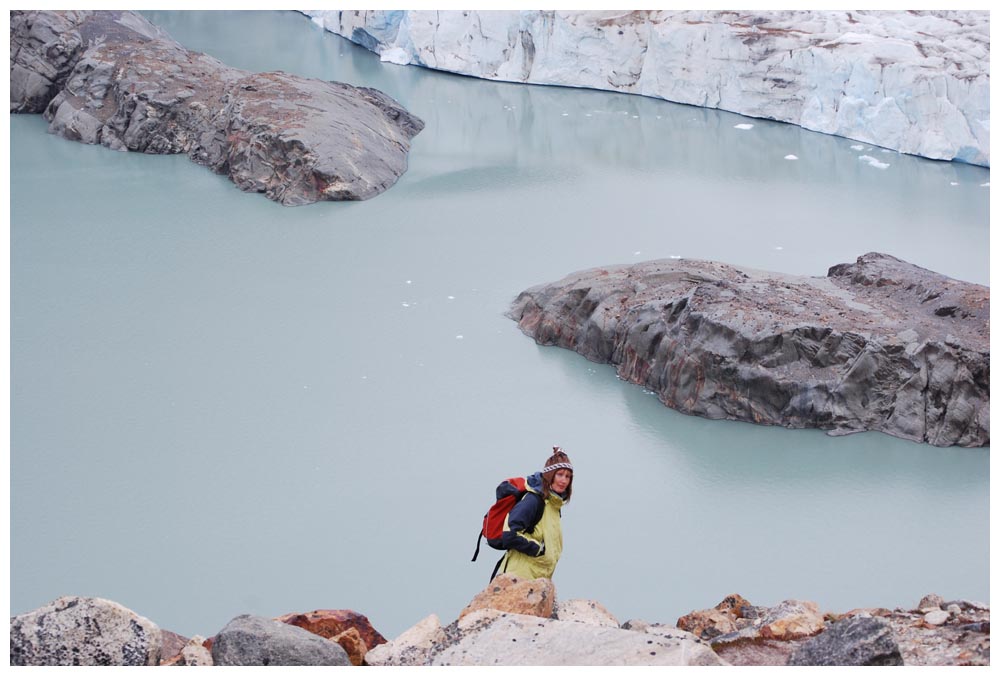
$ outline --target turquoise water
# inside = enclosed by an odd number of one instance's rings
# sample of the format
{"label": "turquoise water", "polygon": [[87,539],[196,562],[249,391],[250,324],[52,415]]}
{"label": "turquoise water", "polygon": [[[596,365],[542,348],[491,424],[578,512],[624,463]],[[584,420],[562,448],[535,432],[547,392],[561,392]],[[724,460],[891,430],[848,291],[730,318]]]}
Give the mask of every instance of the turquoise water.
{"label": "turquoise water", "polygon": [[[560,598],[598,599],[619,618],[666,622],[736,591],[757,605],[806,598],[833,612],[874,605],[912,607],[925,593],[989,600],[989,449],[932,448],[872,433],[842,437],[694,418],[666,409],[651,395],[570,351],[538,347],[502,315],[519,291],[583,268],[675,255],[814,276],[869,251],[882,251],[955,277],[988,284],[989,170],[904,156],[762,120],[611,93],[496,83],[390,64],[290,12],[147,12],[179,41],[241,68],[292,72],[381,88],[428,123],[413,144],[409,170],[390,191],[370,201],[285,208],[237,188],[186,159],[119,153],[52,137],[38,116],[11,116],[11,614],[28,611],[66,593],[109,597],[179,633],[211,635],[238,613],[272,615],[318,608],[353,608],[391,638],[432,612],[447,624],[486,583],[498,552],[469,563],[482,517],[498,480],[538,469],[552,444],[564,445],[577,467],[573,502],[564,510],[565,553],[554,578]],[[863,154],[890,165],[881,171],[858,159]]]}

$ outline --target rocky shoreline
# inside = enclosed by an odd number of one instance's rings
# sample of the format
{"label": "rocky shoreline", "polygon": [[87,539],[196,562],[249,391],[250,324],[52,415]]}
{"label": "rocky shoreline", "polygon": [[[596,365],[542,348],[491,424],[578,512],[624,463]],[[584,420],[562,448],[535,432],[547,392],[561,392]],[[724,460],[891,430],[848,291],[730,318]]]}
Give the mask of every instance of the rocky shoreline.
{"label": "rocky shoreline", "polygon": [[815,603],[788,599],[773,607],[755,606],[737,594],[729,595],[713,608],[694,611],[667,625],[634,619],[621,623],[598,601],[579,599],[560,601],[550,579],[527,581],[501,574],[476,596],[454,621],[445,626],[432,614],[389,642],[365,616],[352,610],[318,610],[269,618],[240,614],[211,638],[180,636],[114,602],[98,598],[64,597],[34,611],[11,617],[11,665],[239,666],[258,665],[286,666],[559,665],[989,665],[989,606],[965,600],[948,601],[934,594],[926,595],[914,609],[863,608],[840,614],[821,611]]}
{"label": "rocky shoreline", "polygon": [[868,253],[854,263],[833,266],[826,277],[794,276],[699,260],[660,260],[586,270],[524,291],[516,298],[508,314],[536,343],[573,349],[591,361],[613,364],[621,378],[653,391],[667,407],[700,416],[798,428],[813,427],[840,434],[872,430],[931,445],[976,447],[989,445],[989,287],[955,280],[881,253]]}
{"label": "rocky shoreline", "polygon": [[989,166],[989,13],[985,11],[676,11],[672,10],[538,11],[304,10],[318,25],[381,55],[382,61],[415,65],[493,80],[600,89],[641,95],[800,125],[805,129],[840,136],[923,157]]}
{"label": "rocky shoreline", "polygon": [[128,11],[11,11],[11,113],[43,113],[51,132],[65,138],[115,149],[157,154],[186,154],[194,161],[230,178],[243,191],[258,192],[289,207],[324,200],[363,200],[379,194],[392,186],[406,169],[410,142],[425,124],[379,90],[295,76],[283,72],[253,73],[232,68],[207,55],[187,50],[137,13]]}

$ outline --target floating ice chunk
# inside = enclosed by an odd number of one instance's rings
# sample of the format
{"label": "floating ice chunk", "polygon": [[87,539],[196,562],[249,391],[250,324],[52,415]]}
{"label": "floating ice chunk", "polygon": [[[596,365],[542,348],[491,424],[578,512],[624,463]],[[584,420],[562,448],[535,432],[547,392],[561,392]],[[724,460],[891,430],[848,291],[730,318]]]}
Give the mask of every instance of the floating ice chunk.
{"label": "floating ice chunk", "polygon": [[855,144],[856,145],[851,145],[850,148],[857,151],[861,151],[865,150],[863,145]]}
{"label": "floating ice chunk", "polygon": [[637,115],[633,115],[632,118],[635,119],[639,119],[639,116]]}
{"label": "floating ice chunk", "polygon": [[405,308],[410,307],[410,304],[406,302],[402,302],[401,305]]}
{"label": "floating ice chunk", "polygon": [[949,185],[953,186],[957,186],[960,184],[957,182],[953,181],[949,183],[951,184]]}
{"label": "floating ice chunk", "polygon": [[564,112],[563,111],[562,116],[567,116],[570,114],[566,112]]}
{"label": "floating ice chunk", "polygon": [[406,280],[405,284],[412,284],[412,280]]}
{"label": "floating ice chunk", "polygon": [[981,184],[980,183],[980,187],[990,187],[990,182],[986,182]]}
{"label": "floating ice chunk", "polygon": [[796,156],[797,155],[791,154],[784,156],[784,159],[789,160],[796,160],[800,159]]}
{"label": "floating ice chunk", "polygon": [[361,379],[367,379],[367,376],[362,374]]}
{"label": "floating ice chunk", "polygon": [[459,340],[465,339],[463,338],[465,337],[461,334],[457,334],[459,335],[456,335],[456,339]]}
{"label": "floating ice chunk", "polygon": [[683,258],[679,255],[670,255],[669,258],[672,259],[677,260]]}
{"label": "floating ice chunk", "polygon": [[639,250],[633,252],[634,257],[635,256],[637,256],[641,254],[641,251],[637,251]]}
{"label": "floating ice chunk", "polygon": [[450,295],[446,297],[450,300],[454,300],[456,296]]}
{"label": "floating ice chunk", "polygon": [[662,119],[662,116],[661,115],[657,115],[656,118],[658,119]]}
{"label": "floating ice chunk", "polygon": [[754,125],[749,123],[743,123],[735,125],[734,124],[734,128],[743,130],[747,130],[752,129]]}
{"label": "floating ice chunk", "polygon": [[783,250],[783,246],[775,246],[774,249],[778,251],[779,251]]}
{"label": "floating ice chunk", "polygon": [[868,155],[861,155],[858,159],[869,164],[871,166],[878,169],[884,169],[888,168],[891,164],[880,162],[875,158]]}
{"label": "floating ice chunk", "polygon": [[889,149],[881,149],[881,152],[886,153],[895,152]]}
{"label": "floating ice chunk", "polygon": [[585,117],[592,117],[592,114],[590,113],[585,113]]}

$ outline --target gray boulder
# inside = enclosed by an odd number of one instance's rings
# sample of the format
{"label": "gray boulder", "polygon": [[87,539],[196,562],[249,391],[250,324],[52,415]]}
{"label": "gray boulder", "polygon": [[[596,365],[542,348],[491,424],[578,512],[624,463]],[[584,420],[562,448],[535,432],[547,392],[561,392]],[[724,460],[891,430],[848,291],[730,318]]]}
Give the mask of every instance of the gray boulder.
{"label": "gray boulder", "polygon": [[151,621],[112,601],[96,598],[65,596],[36,610],[10,618],[10,665],[87,666],[156,666],[159,662],[161,651],[161,630]]}
{"label": "gray boulder", "polygon": [[157,154],[185,153],[195,161],[231,178],[241,190],[261,193],[289,207],[324,200],[358,200],[375,196],[393,185],[406,168],[411,139],[425,124],[378,90],[300,77],[281,72],[253,73],[232,68],[207,55],[187,50],[137,13],[120,11],[11,11],[11,112],[42,112],[50,124],[50,132],[72,140],[126,150]]}
{"label": "gray boulder", "polygon": [[241,615],[230,621],[214,639],[211,648],[211,656],[215,666],[351,666],[349,657],[342,647],[334,641],[320,637],[303,629],[274,620],[257,616]]}
{"label": "gray boulder", "polygon": [[989,288],[955,280],[881,253],[868,253],[854,263],[833,266],[826,277],[795,276],[697,260],[659,260],[587,270],[521,292],[508,314],[537,343],[571,348],[592,361],[614,364],[621,378],[648,388],[668,407],[709,418],[739,420],[796,428],[816,427],[838,434],[871,430],[938,446],[983,446],[989,444]]}
{"label": "gray boulder", "polygon": [[903,666],[903,661],[891,627],[885,620],[869,617],[852,617],[834,623],[824,632],[800,645],[790,657],[788,665],[795,666]]}

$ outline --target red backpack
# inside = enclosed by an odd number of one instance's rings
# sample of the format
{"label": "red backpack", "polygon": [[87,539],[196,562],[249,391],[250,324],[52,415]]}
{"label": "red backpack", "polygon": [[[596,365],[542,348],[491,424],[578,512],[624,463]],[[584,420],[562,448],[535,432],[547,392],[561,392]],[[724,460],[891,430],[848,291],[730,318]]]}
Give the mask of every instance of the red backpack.
{"label": "red backpack", "polygon": [[481,539],[485,536],[490,547],[501,550],[506,549],[502,541],[504,525],[507,515],[527,492],[526,477],[514,477],[505,480],[499,484],[496,490],[496,501],[484,515],[482,528],[472,561],[476,561],[480,550]]}

